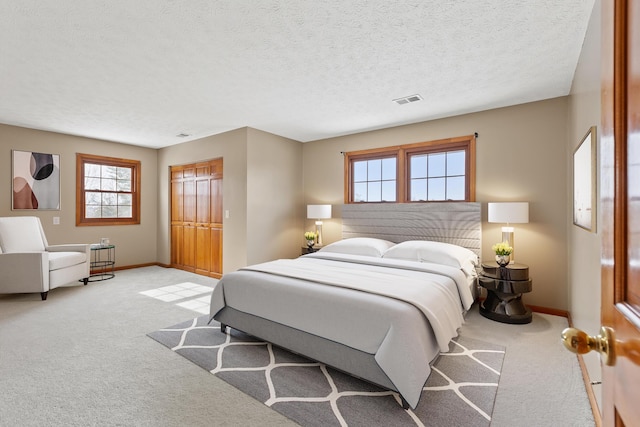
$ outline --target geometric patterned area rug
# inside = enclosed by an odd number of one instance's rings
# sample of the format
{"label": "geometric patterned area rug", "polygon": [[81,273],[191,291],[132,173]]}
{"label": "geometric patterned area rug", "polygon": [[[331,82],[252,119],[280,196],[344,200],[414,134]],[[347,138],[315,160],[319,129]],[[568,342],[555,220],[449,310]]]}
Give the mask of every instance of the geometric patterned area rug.
{"label": "geometric patterned area rug", "polygon": [[442,353],[432,365],[432,371],[424,387],[418,406],[414,409],[403,410],[398,394],[260,340],[228,327],[226,334],[222,333],[218,323],[207,324],[207,315],[147,334],[153,339],[292,420],[303,426],[357,426],[361,425],[426,426],[489,426],[505,351],[504,347],[460,336],[450,342],[448,353]]}

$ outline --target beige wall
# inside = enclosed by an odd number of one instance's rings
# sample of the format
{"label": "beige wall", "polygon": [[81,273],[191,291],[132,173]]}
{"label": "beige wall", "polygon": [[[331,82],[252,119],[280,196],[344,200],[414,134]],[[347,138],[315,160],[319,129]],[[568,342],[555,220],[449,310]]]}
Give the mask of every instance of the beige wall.
{"label": "beige wall", "polygon": [[[157,150],[50,132],[41,131],[6,125],[0,125],[0,164],[3,175],[0,181],[0,216],[18,216],[33,215],[41,219],[49,244],[72,243],[98,243],[101,237],[108,237],[116,246],[116,266],[154,263],[157,259],[157,240],[156,236],[157,222]],[[141,199],[141,223],[137,225],[115,226],[75,226],[76,180],[76,156],[77,152],[129,159],[141,161],[142,178]],[[61,207],[60,211],[38,210],[11,210],[11,176],[12,166],[11,153],[12,149],[60,154],[61,184]],[[60,217],[60,225],[53,225],[53,217]]]}
{"label": "beige wall", "polygon": [[[600,2],[596,0],[576,71],[569,100],[569,136],[566,147],[567,153],[567,196],[568,257],[569,309],[574,325],[590,334],[596,335],[600,328],[600,310],[601,296],[600,263],[601,235],[598,227],[593,234],[572,224],[572,164],[573,152],[590,127],[597,126],[599,134],[601,119],[600,79],[600,63],[601,23]],[[597,354],[592,352],[583,356],[592,381],[601,380],[600,360]],[[595,391],[599,399],[600,393],[599,387]],[[599,224],[599,208],[597,214]]]}
{"label": "beige wall", "polygon": [[[566,191],[567,185],[567,96],[554,99],[415,124],[312,142],[303,144],[303,159],[305,203],[326,203],[334,205],[335,218],[324,222],[325,244],[340,239],[340,206],[343,202],[343,157],[340,152],[432,140],[479,133],[477,144],[477,183],[476,200],[483,203],[483,259],[492,259],[491,245],[501,240],[500,224],[486,223],[486,203],[492,201],[530,201],[530,223],[517,225],[515,234],[516,260],[529,265],[533,283],[533,291],[524,297],[526,303],[560,309],[568,309],[567,276],[567,245],[566,241],[567,215]],[[308,220],[305,225],[308,230],[314,226]]]}
{"label": "beige wall", "polygon": [[302,233],[303,222],[302,165],[302,143],[261,131],[248,128],[247,171],[247,263],[252,264],[280,258],[293,258],[300,255],[303,240]]}

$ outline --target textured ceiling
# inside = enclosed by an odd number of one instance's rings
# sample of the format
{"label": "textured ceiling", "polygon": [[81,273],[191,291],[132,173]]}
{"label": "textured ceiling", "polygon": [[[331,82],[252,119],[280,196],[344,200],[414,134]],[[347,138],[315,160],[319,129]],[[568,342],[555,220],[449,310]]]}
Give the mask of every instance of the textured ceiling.
{"label": "textured ceiling", "polygon": [[[247,126],[303,142],[568,95],[594,0],[374,0],[368,1],[318,0],[0,0],[0,123],[159,148]],[[423,101],[403,105],[395,104],[394,99],[420,93]]]}

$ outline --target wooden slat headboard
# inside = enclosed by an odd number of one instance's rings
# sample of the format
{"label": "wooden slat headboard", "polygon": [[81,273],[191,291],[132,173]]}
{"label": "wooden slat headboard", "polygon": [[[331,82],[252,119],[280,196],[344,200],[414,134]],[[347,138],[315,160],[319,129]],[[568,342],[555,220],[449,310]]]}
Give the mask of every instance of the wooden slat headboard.
{"label": "wooden slat headboard", "polygon": [[429,240],[450,243],[465,247],[473,251],[480,257],[482,232],[481,227],[481,207],[480,202],[450,202],[433,203],[367,204],[346,204],[342,206],[342,238],[361,237],[374,237],[398,243],[409,240]]}

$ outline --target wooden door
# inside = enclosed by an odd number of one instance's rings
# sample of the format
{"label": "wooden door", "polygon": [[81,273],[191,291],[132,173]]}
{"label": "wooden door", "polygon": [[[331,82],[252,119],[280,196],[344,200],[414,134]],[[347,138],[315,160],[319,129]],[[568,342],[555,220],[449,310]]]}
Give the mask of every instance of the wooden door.
{"label": "wooden door", "polygon": [[183,264],[182,246],[183,238],[183,203],[184,199],[183,180],[183,169],[172,169],[171,172],[171,265],[177,266]]}
{"label": "wooden door", "polygon": [[195,272],[199,274],[208,275],[210,271],[211,246],[210,211],[211,198],[210,195],[210,168],[208,163],[201,163],[196,165],[195,189],[196,215],[196,249]]}
{"label": "wooden door", "polygon": [[182,251],[183,261],[182,266],[186,271],[195,272],[196,254],[196,206],[195,167],[188,167],[183,170],[183,220],[182,224],[183,232]]}
{"label": "wooden door", "polygon": [[602,325],[611,328],[615,336],[614,342],[610,343],[616,356],[611,367],[603,363],[603,397],[602,420],[605,426],[631,426],[640,424],[640,197],[640,2],[633,0],[603,0],[602,55],[603,64],[601,158],[601,208],[603,249],[601,262],[602,278]]}
{"label": "wooden door", "polygon": [[209,161],[189,165],[175,166],[171,168],[171,266],[200,274],[219,278],[222,274],[222,188],[223,162],[221,158]]}
{"label": "wooden door", "polygon": [[222,277],[222,266],[223,224],[223,206],[222,202],[223,198],[223,166],[222,159],[211,163],[209,184],[210,194],[210,236],[211,242],[210,263],[210,276],[218,278]]}

